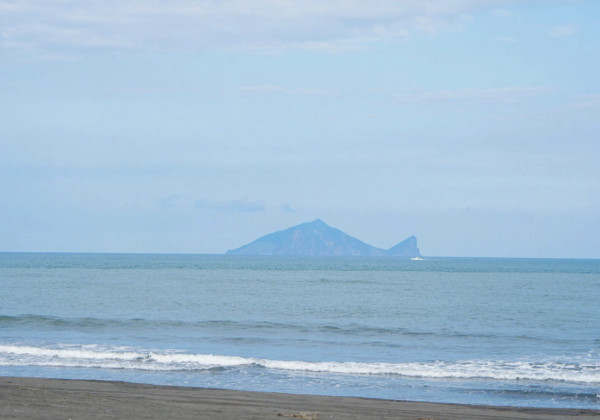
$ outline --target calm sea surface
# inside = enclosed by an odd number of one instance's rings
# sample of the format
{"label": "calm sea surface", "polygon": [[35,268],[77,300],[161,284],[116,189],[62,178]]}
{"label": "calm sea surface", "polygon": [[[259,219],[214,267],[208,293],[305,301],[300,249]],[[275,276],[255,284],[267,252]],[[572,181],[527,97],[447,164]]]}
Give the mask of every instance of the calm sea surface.
{"label": "calm sea surface", "polygon": [[114,380],[188,386],[461,403],[554,407],[600,408],[600,260],[488,259],[431,258],[419,261],[390,258],[299,258],[190,255],[80,254],[30,254],[0,253],[0,375]]}

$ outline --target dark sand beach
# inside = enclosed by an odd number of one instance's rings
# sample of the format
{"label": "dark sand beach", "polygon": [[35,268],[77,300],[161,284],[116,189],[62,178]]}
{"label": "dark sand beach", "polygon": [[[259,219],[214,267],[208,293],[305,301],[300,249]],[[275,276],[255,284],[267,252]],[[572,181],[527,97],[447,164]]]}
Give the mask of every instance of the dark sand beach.
{"label": "dark sand beach", "polygon": [[396,401],[356,398],[298,395],[150,385],[119,382],[2,377],[0,381],[0,419],[101,419],[112,418],[145,419],[267,419],[409,419],[413,420],[454,419],[535,419],[600,418],[600,410],[554,409],[478,406]]}

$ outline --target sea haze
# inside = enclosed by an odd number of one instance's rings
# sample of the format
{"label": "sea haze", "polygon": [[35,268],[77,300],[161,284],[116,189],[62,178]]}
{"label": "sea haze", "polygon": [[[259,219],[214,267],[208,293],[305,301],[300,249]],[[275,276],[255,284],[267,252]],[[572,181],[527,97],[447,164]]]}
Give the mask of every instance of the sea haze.
{"label": "sea haze", "polygon": [[600,408],[600,260],[426,258],[420,261],[390,257],[268,257],[191,255],[91,254],[32,254],[0,253],[0,375],[118,380],[188,386],[461,403],[553,407]]}

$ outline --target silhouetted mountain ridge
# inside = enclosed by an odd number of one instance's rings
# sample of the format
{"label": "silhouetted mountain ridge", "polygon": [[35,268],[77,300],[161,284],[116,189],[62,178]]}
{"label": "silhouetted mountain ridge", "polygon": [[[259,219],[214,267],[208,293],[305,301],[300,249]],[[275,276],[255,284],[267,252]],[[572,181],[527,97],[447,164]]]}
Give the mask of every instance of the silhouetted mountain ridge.
{"label": "silhouetted mountain ridge", "polygon": [[252,242],[239,248],[227,251],[227,254],[238,255],[276,255],[319,256],[386,256],[409,257],[421,257],[420,251],[417,246],[417,240],[415,236],[410,237],[387,250],[371,246],[345,233],[339,229],[331,227],[320,219],[300,224],[281,231],[276,232],[263,236]]}

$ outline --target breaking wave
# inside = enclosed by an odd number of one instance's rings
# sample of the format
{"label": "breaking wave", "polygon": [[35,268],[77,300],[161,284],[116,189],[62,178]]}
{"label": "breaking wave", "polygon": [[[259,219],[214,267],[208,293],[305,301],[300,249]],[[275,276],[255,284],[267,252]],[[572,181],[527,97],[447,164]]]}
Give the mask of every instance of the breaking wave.
{"label": "breaking wave", "polygon": [[189,371],[218,370],[245,367],[263,368],[274,370],[350,375],[396,375],[404,377],[435,379],[471,379],[480,378],[507,381],[527,380],[538,381],[561,381],[592,384],[600,384],[600,360],[585,360],[559,361],[555,360],[539,361],[503,361],[475,360],[444,362],[439,361],[425,362],[384,363],[345,362],[321,361],[323,362],[275,360],[222,355],[184,353],[173,351],[144,351],[123,347],[106,348],[96,345],[41,347],[40,346],[12,345],[0,345],[0,366],[33,366],[81,368],[125,369],[155,371]]}

